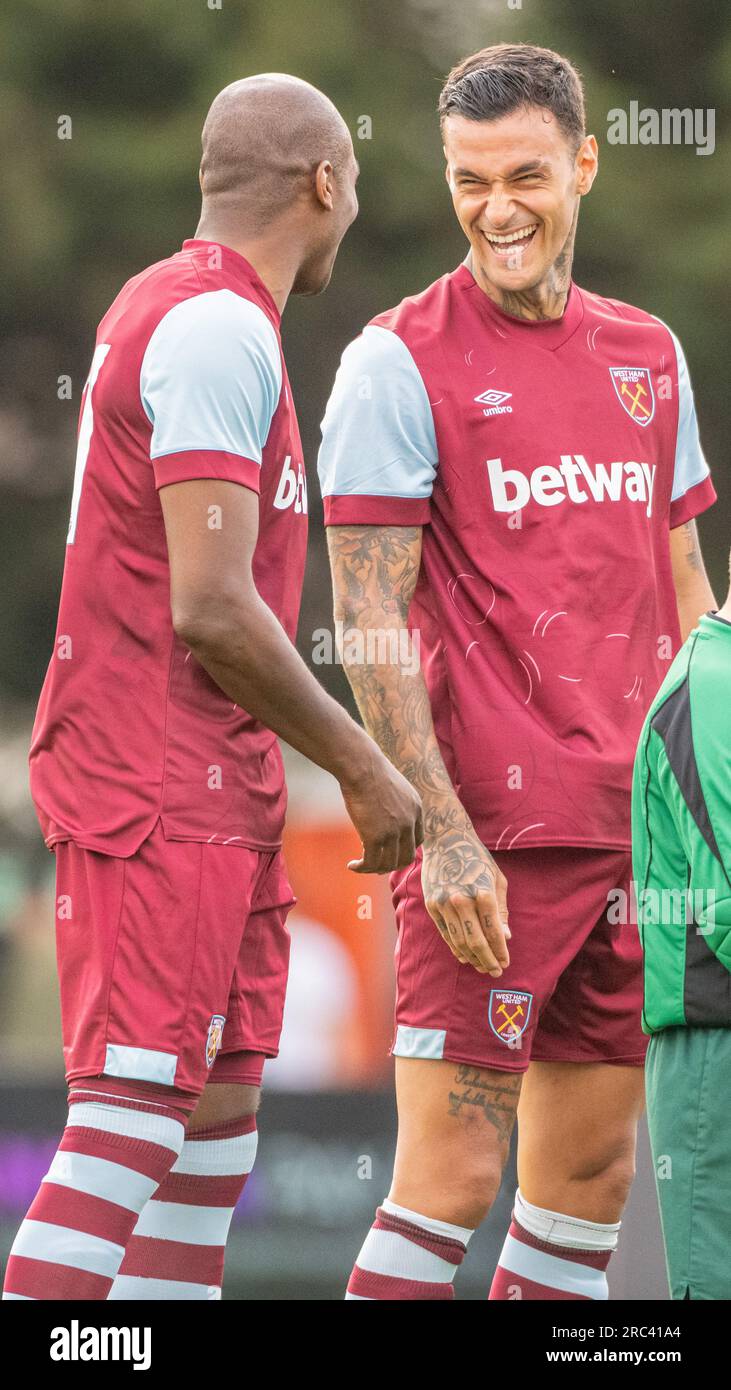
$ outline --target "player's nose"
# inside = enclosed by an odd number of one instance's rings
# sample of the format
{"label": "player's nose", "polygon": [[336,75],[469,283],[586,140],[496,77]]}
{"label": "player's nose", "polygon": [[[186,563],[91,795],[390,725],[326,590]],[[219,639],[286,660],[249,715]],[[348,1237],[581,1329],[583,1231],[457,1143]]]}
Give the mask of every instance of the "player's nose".
{"label": "player's nose", "polygon": [[507,227],[514,215],[514,205],[512,199],[504,193],[491,191],[485,205],[483,221],[485,231],[501,232]]}

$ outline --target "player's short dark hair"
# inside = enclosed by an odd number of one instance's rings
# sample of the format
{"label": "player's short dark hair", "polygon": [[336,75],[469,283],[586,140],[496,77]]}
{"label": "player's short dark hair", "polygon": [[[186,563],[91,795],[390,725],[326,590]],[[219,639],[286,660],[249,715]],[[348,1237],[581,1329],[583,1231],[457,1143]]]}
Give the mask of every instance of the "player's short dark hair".
{"label": "player's short dark hair", "polygon": [[524,107],[538,107],[551,111],[575,151],[585,135],[585,107],[582,80],[577,70],[569,60],[551,50],[528,44],[498,44],[484,49],[464,59],[449,72],[440,95],[438,110],[441,124],[450,115],[457,114],[474,121],[494,120]]}

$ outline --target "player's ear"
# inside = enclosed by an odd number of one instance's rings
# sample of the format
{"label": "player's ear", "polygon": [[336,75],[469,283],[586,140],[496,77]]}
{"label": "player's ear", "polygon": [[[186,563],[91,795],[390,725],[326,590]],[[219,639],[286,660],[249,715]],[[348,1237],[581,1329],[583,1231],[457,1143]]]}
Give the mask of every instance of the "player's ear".
{"label": "player's ear", "polygon": [[315,191],[319,202],[329,211],[333,209],[334,185],[334,174],[333,167],[330,161],[324,160],[318,166],[315,172]]}
{"label": "player's ear", "polygon": [[199,168],[198,181],[199,179],[199,185],[202,193],[203,189],[203,173],[202,168]]}
{"label": "player's ear", "polygon": [[590,191],[598,170],[598,146],[594,135],[589,135],[581,142],[576,157],[577,183],[577,192],[581,197]]}

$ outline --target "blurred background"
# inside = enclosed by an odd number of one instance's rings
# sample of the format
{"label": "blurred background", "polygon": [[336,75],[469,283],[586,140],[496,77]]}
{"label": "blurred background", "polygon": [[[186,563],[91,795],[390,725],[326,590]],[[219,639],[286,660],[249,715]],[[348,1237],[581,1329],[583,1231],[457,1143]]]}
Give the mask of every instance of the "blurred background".
{"label": "blurred background", "polygon": [[[721,500],[699,523],[704,551],[719,603],[725,598],[731,533],[726,432],[729,143],[725,137],[731,56],[731,10],[717,0],[602,0],[326,0],[27,0],[0,10],[0,119],[2,123],[0,416],[0,921],[0,1254],[2,1259],[54,1150],[65,1116],[53,935],[52,858],[44,848],[27,791],[26,756],[34,709],[52,647],[71,490],[77,414],[98,320],[128,276],[177,249],[197,225],[199,132],[212,95],[234,78],[264,70],[286,70],[320,85],[338,104],[351,128],[361,169],[359,219],[344,241],[329,291],[319,299],[289,301],[282,330],[311,480],[311,549],[298,644],[311,662],[315,631],[331,626],[330,591],[315,467],[320,421],[341,351],[369,318],[456,266],[466,251],[446,191],[435,110],[442,78],[457,59],[492,42],[525,40],[557,48],[576,61],[586,80],[589,125],[602,150],[600,180],[582,208],[575,273],[578,284],[651,310],[670,324],[683,341],[693,381],[703,440]],[[286,753],[292,794],[286,850],[298,904],[290,919],[294,942],[292,982],[281,1057],[266,1074],[259,1160],[234,1222],[225,1297],[260,1299],[337,1299],[389,1178],[394,1129],[390,1060],[393,922],[385,884],[346,873],[354,842],[333,779]],[[614,1298],[663,1299],[665,1288],[651,1169],[644,1135],[638,1177],[611,1283]],[[607,112],[636,100],[641,107],[712,109],[716,112],[716,153],[699,157],[692,146],[608,145]],[[508,1173],[500,1202],[475,1242],[456,1286],[459,1298],[485,1298],[507,1221],[515,1179]],[[313,667],[330,692],[353,708],[339,666]]]}

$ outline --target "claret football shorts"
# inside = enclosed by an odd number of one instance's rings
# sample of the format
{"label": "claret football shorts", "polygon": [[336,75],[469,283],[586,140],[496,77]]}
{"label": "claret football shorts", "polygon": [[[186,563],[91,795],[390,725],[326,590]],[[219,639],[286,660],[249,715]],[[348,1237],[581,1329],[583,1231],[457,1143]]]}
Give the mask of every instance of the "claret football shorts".
{"label": "claret football shorts", "polygon": [[132,857],[117,858],[63,842],[56,845],[56,931],[66,1080],[103,1074],[171,1086],[197,1095],[209,1079],[258,1082],[263,1058],[277,1055],[288,973],[290,939],[285,920],[294,900],[280,851],[258,851],[238,846],[166,840],[159,824]]}
{"label": "claret football shorts", "polygon": [[556,847],[494,851],[493,856],[506,877],[510,930],[510,965],[497,980],[457,961],[426,910],[421,888],[421,850],[414,864],[391,878],[398,927],[396,1024],[392,1053],[404,1057],[445,1059],[512,1072],[524,1072],[532,1060],[643,1065],[647,1044],[640,1023],[643,991],[641,947],[630,900],[631,851]]}

